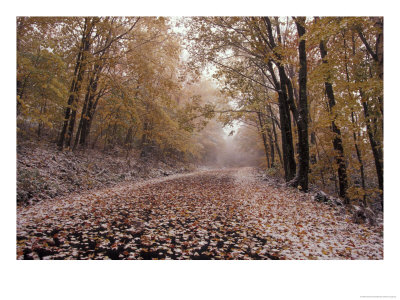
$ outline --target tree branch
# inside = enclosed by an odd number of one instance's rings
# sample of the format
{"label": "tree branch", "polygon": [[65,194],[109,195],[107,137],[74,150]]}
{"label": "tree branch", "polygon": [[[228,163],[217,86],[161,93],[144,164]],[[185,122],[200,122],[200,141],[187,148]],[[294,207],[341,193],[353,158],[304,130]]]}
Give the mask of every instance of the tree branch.
{"label": "tree branch", "polygon": [[377,54],[373,51],[365,37],[362,32],[361,29],[357,29],[358,34],[360,38],[364,44],[367,50],[371,55],[373,57],[374,61],[378,62],[379,60]]}

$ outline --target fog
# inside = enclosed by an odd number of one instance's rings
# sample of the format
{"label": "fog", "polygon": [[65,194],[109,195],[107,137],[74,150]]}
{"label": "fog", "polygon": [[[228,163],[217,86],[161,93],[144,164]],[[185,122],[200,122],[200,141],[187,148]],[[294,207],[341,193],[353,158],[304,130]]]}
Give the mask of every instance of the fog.
{"label": "fog", "polygon": [[203,133],[202,142],[204,147],[203,158],[201,162],[201,165],[212,168],[225,168],[251,166],[259,167],[265,165],[265,156],[256,129],[245,127],[238,124],[232,127],[224,127],[220,124],[216,122],[212,122],[209,126],[206,127]]}

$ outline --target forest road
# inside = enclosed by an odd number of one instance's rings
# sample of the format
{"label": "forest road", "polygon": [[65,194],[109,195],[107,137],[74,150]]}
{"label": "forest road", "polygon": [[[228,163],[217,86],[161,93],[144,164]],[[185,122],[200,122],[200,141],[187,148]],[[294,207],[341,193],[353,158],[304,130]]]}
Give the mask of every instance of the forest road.
{"label": "forest road", "polygon": [[[348,222],[345,216],[328,206],[311,200],[309,196],[298,191],[260,180],[253,168],[230,169],[206,170],[145,181],[138,183],[124,183],[111,188],[71,195],[17,209],[17,259],[296,259],[383,259],[382,227],[369,228]],[[368,239],[362,238],[367,233]]]}

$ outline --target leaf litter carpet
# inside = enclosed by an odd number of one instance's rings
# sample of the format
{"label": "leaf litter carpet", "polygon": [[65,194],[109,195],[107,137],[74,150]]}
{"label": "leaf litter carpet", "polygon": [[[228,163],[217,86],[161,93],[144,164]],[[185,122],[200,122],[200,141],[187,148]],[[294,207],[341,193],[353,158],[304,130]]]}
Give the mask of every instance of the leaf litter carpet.
{"label": "leaf litter carpet", "polygon": [[133,184],[124,183],[112,188],[80,193],[38,203],[34,205],[17,209],[17,259],[206,259],[383,259],[383,227],[381,223],[374,227],[352,223],[349,215],[335,207],[312,201],[309,194],[258,179],[252,167],[235,169],[209,170],[145,181]]}

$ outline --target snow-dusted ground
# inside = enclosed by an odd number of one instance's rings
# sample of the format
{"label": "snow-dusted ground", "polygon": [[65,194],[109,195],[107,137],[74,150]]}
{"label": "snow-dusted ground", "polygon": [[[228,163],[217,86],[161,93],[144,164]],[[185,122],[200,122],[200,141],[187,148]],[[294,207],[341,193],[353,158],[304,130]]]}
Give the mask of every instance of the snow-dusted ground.
{"label": "snow-dusted ground", "polygon": [[125,183],[110,188],[88,191],[41,202],[31,206],[17,208],[17,259],[229,259],[383,259],[383,227],[381,223],[373,227],[352,223],[345,210],[312,201],[310,195],[269,182],[258,180],[252,168],[208,170],[182,175],[174,175],[133,184]]}
{"label": "snow-dusted ground", "polygon": [[250,200],[246,214],[251,223],[256,224],[258,235],[267,237],[268,243],[267,251],[274,253],[280,258],[289,259],[383,259],[383,225],[381,219],[375,227],[359,224],[355,224],[351,221],[351,217],[344,208],[332,207],[325,204],[316,202],[311,199],[311,195],[303,193],[295,189],[290,189],[284,186],[269,183],[261,184],[253,179],[254,177],[245,175],[250,169],[243,169],[239,173],[246,173],[240,176],[243,190],[248,190],[248,195],[252,195],[256,191],[255,195]]}
{"label": "snow-dusted ground", "polygon": [[84,152],[80,151],[57,151],[55,144],[48,143],[41,145],[34,145],[27,143],[19,143],[17,155],[17,200],[19,205],[24,205],[33,203],[76,192],[93,189],[99,189],[112,186],[125,181],[133,182],[145,178],[154,178],[188,171],[189,166],[169,159],[162,161],[155,159],[141,159],[139,153],[132,153],[128,158],[123,149],[117,149],[111,152],[105,153],[98,150],[88,149]]}

